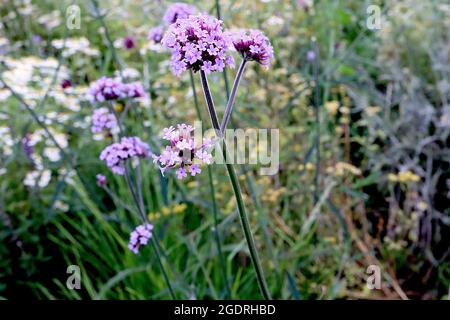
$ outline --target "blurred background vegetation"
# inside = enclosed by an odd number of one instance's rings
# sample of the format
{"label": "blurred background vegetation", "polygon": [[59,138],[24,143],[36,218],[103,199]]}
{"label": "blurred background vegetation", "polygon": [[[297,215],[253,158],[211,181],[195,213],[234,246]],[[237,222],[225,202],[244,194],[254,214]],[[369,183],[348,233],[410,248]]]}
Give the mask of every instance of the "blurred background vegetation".
{"label": "blurred background vegetation", "polygon": [[[194,4],[202,11],[217,15],[217,3],[226,28],[259,28],[270,38],[275,50],[275,60],[268,72],[253,64],[248,66],[238,97],[233,121],[236,128],[280,128],[280,172],[274,176],[260,176],[256,165],[239,166],[240,178],[258,248],[271,294],[278,299],[449,299],[450,282],[450,171],[449,167],[450,97],[450,6],[446,1],[398,0],[328,0],[256,0],[212,0]],[[0,85],[0,297],[44,299],[169,299],[168,291],[149,247],[136,256],[126,249],[129,233],[139,221],[127,207],[133,203],[122,178],[112,176],[97,155],[111,140],[90,134],[91,107],[84,98],[88,84],[103,75],[112,76],[121,65],[129,77],[142,81],[150,96],[137,102],[126,121],[132,131],[156,149],[160,144],[158,134],[162,128],[180,122],[191,123],[197,119],[188,74],[176,79],[169,70],[169,54],[158,45],[146,39],[149,28],[159,25],[169,1],[122,0],[99,2],[104,18],[98,17],[90,1],[4,0],[0,5],[0,76],[29,104],[71,157],[65,157],[13,95]],[[167,257],[166,263],[178,298],[215,299],[226,297],[226,285],[220,269],[213,233],[212,204],[207,174],[180,182],[172,176],[163,179],[150,161],[143,167],[145,202]],[[214,185],[220,214],[219,226],[232,298],[259,299],[260,295],[239,222],[232,192],[223,166],[213,166]],[[220,73],[209,77],[220,113],[226,102],[225,80]],[[80,30],[66,30],[66,8],[73,3],[81,8]],[[380,291],[366,288],[367,266],[379,265],[383,281]],[[80,265],[82,290],[66,289],[67,265]],[[369,5],[378,5],[381,11],[381,30],[369,30],[366,25]],[[95,177],[99,172],[108,176],[108,188],[97,187]],[[206,109],[196,76],[199,101],[206,116]],[[124,48],[124,37],[134,41],[134,48]],[[227,70],[227,78],[231,83],[236,70]],[[71,87],[62,89],[63,80],[70,80]]]}

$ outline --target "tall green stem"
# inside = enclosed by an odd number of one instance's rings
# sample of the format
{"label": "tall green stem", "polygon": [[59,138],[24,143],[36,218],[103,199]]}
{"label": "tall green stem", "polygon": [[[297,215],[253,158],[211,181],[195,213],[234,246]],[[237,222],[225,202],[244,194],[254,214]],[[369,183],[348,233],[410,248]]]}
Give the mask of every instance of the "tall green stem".
{"label": "tall green stem", "polygon": [[321,133],[320,112],[320,98],[319,75],[319,60],[318,62],[319,56],[317,41],[313,41],[315,56],[313,63],[313,73],[315,85],[314,98],[314,107],[315,115],[316,131],[317,129],[315,140],[316,154],[315,173],[314,182],[315,180],[314,197],[314,204],[319,200],[320,186],[320,161],[321,163],[320,154],[320,137]]}
{"label": "tall green stem", "polygon": [[[228,163],[227,159],[229,159],[225,141],[223,140],[222,150],[228,172],[237,204],[241,223],[247,243],[250,253],[251,258],[256,274],[258,283],[263,297],[267,300],[271,299],[264,276],[254,241],[247,215],[238,179],[232,164]],[[201,80],[206,102],[208,106],[208,109],[212,124],[215,130],[221,135],[219,123],[206,76],[205,72],[200,71]]]}
{"label": "tall green stem", "polygon": [[[129,166],[125,164],[125,179],[129,190],[131,194],[136,207],[141,216],[144,223],[149,223],[148,218],[145,213],[144,203],[142,196],[142,190],[135,191],[130,173]],[[161,248],[158,240],[155,234],[151,238],[152,247],[156,257],[164,278],[170,294],[171,298],[175,300],[176,298],[173,290],[166,270],[163,264],[161,254]],[[113,108],[113,113],[119,126],[119,136],[123,136],[123,127],[120,118]],[[137,189],[140,189],[140,185],[137,185]],[[141,170],[140,164],[138,170]]]}
{"label": "tall green stem", "polygon": [[[219,261],[221,268],[222,274],[224,278],[227,298],[231,298],[231,290],[229,286],[228,278],[227,274],[225,261],[222,249],[218,225],[218,210],[216,201],[215,192],[212,175],[212,171],[210,166],[207,166],[208,175],[209,183],[211,194],[211,199],[213,208],[214,230],[214,234],[219,257]],[[194,98],[194,102],[197,114],[197,116],[202,123],[203,121],[200,109],[196,92],[195,83],[192,71],[190,69],[190,80]]]}
{"label": "tall green stem", "polygon": [[112,54],[113,58],[117,64],[117,66],[119,70],[120,75],[122,76],[122,63],[118,55],[114,46],[114,44],[111,37],[109,33],[109,29],[108,29],[104,20],[104,17],[101,12],[98,0],[91,0],[91,3],[94,9],[94,12],[95,16],[99,21],[103,29],[107,44],[109,49]]}
{"label": "tall green stem", "polygon": [[[253,186],[254,184],[254,180],[252,176],[248,174],[245,169],[241,168],[241,173],[245,176],[248,187],[257,211],[259,216],[258,222],[261,226],[264,234],[264,239],[266,243],[267,248],[269,248],[274,264],[277,265],[277,260],[275,256],[275,251],[272,244],[268,230],[267,225],[267,220],[261,217],[261,207],[257,198],[256,193]],[[227,101],[231,100],[230,99],[230,95],[229,84],[227,73],[227,69],[225,68],[222,73],[224,81],[224,84]],[[217,19],[222,20],[221,13],[221,9],[220,0],[216,0],[215,3]],[[236,127],[232,117],[232,112],[230,112],[230,118],[227,122],[231,121],[232,127]],[[222,125],[224,121],[222,121],[221,125],[222,133],[227,128],[227,124]]]}

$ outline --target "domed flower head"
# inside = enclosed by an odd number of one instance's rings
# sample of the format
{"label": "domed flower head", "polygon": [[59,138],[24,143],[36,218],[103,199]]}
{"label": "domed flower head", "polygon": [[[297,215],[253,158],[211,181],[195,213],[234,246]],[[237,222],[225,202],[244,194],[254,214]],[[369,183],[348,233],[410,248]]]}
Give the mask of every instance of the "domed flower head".
{"label": "domed flower head", "polygon": [[146,95],[145,91],[141,83],[137,82],[131,82],[133,83],[128,83],[124,85],[124,88],[125,96],[129,98],[138,98],[145,97]]}
{"label": "domed flower head", "polygon": [[162,173],[171,168],[176,169],[176,175],[179,180],[187,177],[188,172],[192,177],[200,173],[201,173],[200,164],[212,164],[212,157],[208,149],[211,145],[210,140],[205,139],[200,143],[192,137],[193,127],[185,124],[178,124],[176,130],[173,126],[163,129],[163,139],[168,140],[170,143],[160,155],[153,155],[154,163],[158,163]]}
{"label": "domed flower head", "polygon": [[197,11],[195,7],[184,3],[175,3],[170,6],[169,6],[164,15],[163,19],[166,24],[169,25],[176,22],[179,19],[183,19],[187,18],[191,15],[194,15]]}
{"label": "domed flower head", "polygon": [[105,176],[101,174],[97,174],[96,177],[96,182],[99,187],[105,186],[107,181],[107,180]]}
{"label": "domed flower head", "polygon": [[136,98],[145,96],[145,92],[141,84],[137,83],[132,83],[126,84],[122,82],[119,78],[112,78],[102,77],[90,85],[87,95],[88,100],[91,102],[102,102],[106,101],[123,99],[128,98]]}
{"label": "domed flower head", "polygon": [[92,133],[103,133],[110,134],[115,127],[116,129],[117,123],[116,119],[114,115],[115,114],[110,113],[109,111],[106,107],[102,107],[102,108],[95,109],[92,116],[92,125],[91,129]]}
{"label": "domed flower head", "polygon": [[115,100],[125,98],[124,85],[120,80],[112,78],[102,77],[90,85],[88,92],[88,100],[92,102],[96,101],[98,102],[102,102],[110,100]]}
{"label": "domed flower head", "polygon": [[244,58],[248,60],[255,61],[264,66],[267,70],[270,65],[270,59],[274,58],[273,52],[273,48],[270,43],[269,39],[259,30],[249,29],[251,30],[241,30],[232,32],[232,38],[233,44],[235,48]]}
{"label": "domed flower head", "polygon": [[68,79],[63,79],[60,84],[60,85],[62,89],[66,89],[72,87],[72,84],[70,80]]}
{"label": "domed flower head", "polygon": [[128,247],[130,250],[136,254],[140,253],[139,252],[140,247],[144,245],[147,245],[152,236],[153,226],[154,225],[150,224],[149,225],[148,223],[137,226],[135,230],[131,232]]}
{"label": "domed flower head", "polygon": [[226,65],[234,67],[234,61],[231,55],[227,52],[232,43],[229,38],[223,31],[221,21],[207,15],[201,14],[202,15],[192,16],[186,19],[178,19],[177,22],[171,25],[164,36],[162,41],[163,45],[172,51],[171,67],[174,74],[178,76],[187,69],[191,69],[195,72],[201,70],[207,73],[218,71],[223,71]]}
{"label": "domed flower head", "polygon": [[123,38],[123,44],[124,48],[128,49],[132,49],[134,48],[136,44],[135,43],[134,37],[130,35],[127,35],[127,36]]}
{"label": "domed flower head", "polygon": [[164,34],[164,30],[163,26],[156,26],[158,27],[151,28],[148,33],[147,39],[150,41],[152,41],[155,43],[160,43],[162,39]]}
{"label": "domed flower head", "polygon": [[126,161],[135,157],[144,158],[148,157],[150,153],[148,144],[147,144],[142,141],[137,137],[123,137],[120,142],[112,144],[108,146],[101,152],[100,156],[100,160],[105,161],[108,167],[110,167],[115,174],[122,175],[125,173],[125,168],[124,166]]}

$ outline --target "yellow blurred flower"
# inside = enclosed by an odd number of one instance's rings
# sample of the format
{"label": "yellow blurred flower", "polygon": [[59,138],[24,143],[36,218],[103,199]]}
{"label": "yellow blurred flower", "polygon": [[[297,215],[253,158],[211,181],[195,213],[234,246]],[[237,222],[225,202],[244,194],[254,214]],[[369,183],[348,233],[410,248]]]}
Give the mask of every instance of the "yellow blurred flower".
{"label": "yellow blurred flower", "polygon": [[178,204],[174,205],[172,210],[174,214],[176,214],[184,212],[186,210],[187,206],[186,204],[182,203],[183,204]]}
{"label": "yellow blurred flower", "polygon": [[310,171],[314,170],[315,167],[314,164],[310,163],[312,162],[307,162],[305,166],[306,170]]}
{"label": "yellow blurred flower", "polygon": [[343,106],[339,108],[339,110],[341,113],[346,115],[350,113],[350,109],[348,107],[344,106]]}
{"label": "yellow blurred flower", "polygon": [[154,221],[159,219],[161,218],[161,214],[158,212],[154,212],[156,213],[150,213],[148,214],[148,218],[150,221]]}
{"label": "yellow blurred flower", "polygon": [[287,189],[284,187],[282,187],[278,189],[268,189],[262,197],[262,200],[265,201],[272,203],[274,203],[278,200],[281,195],[285,193]]}
{"label": "yellow blurred flower", "polygon": [[367,114],[369,117],[374,115],[378,113],[382,110],[380,107],[376,106],[370,106],[365,109],[365,110]]}
{"label": "yellow blurred flower", "polygon": [[198,181],[194,180],[187,183],[187,185],[188,188],[194,188],[198,187],[199,184]]}
{"label": "yellow blurred flower", "polygon": [[394,174],[392,173],[388,174],[388,180],[391,182],[395,182],[406,183],[413,182],[415,183],[420,181],[420,177],[409,170],[405,171],[404,171],[397,173],[399,174]]}
{"label": "yellow blurred flower", "polygon": [[389,173],[388,176],[388,180],[391,182],[397,182],[398,180],[398,178],[396,174]]}
{"label": "yellow blurred flower", "polygon": [[344,129],[340,126],[339,126],[335,128],[335,133],[339,135],[341,135],[344,131]]}
{"label": "yellow blurred flower", "polygon": [[163,207],[161,210],[161,211],[164,216],[168,216],[170,214],[171,210],[167,207]]}
{"label": "yellow blurred flower", "polygon": [[426,203],[423,201],[419,201],[417,205],[417,208],[422,211],[423,211],[427,210],[428,206],[427,203]]}
{"label": "yellow blurred flower", "polygon": [[148,214],[148,217],[150,221],[152,221],[157,220],[161,218],[161,216],[169,216],[172,214],[178,214],[182,213],[187,209],[187,205],[183,203],[179,204],[176,204],[166,207],[161,208],[161,213],[159,212],[152,212]]}
{"label": "yellow blurred flower", "polygon": [[330,101],[325,103],[325,107],[327,111],[330,115],[335,116],[339,107],[339,102],[337,101]]}
{"label": "yellow blurred flower", "polygon": [[345,125],[349,124],[349,118],[347,117],[343,117],[339,119],[339,121],[340,123]]}
{"label": "yellow blurred flower", "polygon": [[114,106],[115,111],[119,113],[123,111],[124,108],[122,104],[118,103],[117,102]]}
{"label": "yellow blurred flower", "polygon": [[329,174],[333,174],[338,177],[345,176],[343,175],[349,174],[353,175],[358,176],[362,174],[362,172],[360,169],[349,163],[343,162],[338,162],[333,166],[331,166],[327,167],[326,172]]}

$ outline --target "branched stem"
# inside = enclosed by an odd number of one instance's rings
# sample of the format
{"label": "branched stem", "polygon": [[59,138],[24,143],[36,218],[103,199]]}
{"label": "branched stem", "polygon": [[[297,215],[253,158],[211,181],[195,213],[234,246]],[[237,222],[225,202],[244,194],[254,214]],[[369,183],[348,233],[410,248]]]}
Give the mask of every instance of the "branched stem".
{"label": "branched stem", "polygon": [[[264,276],[263,271],[261,266],[251,230],[245,207],[238,179],[232,164],[228,163],[228,155],[225,141],[223,141],[222,150],[224,159],[226,160],[226,167],[229,175],[236,200],[239,214],[244,233],[250,253],[251,258],[256,274],[258,283],[263,297],[267,300],[271,299]],[[200,71],[201,80],[206,102],[208,106],[208,109],[212,124],[215,130],[221,134],[218,118],[217,116],[206,76],[205,72]]]}
{"label": "branched stem", "polygon": [[222,136],[220,129],[219,121],[215,110],[214,104],[209,87],[206,75],[204,71],[200,71],[201,81],[204,94],[208,109],[208,113],[209,113],[213,128],[218,132],[216,132],[221,138]]}
{"label": "branched stem", "polygon": [[[219,260],[223,277],[224,277],[226,293],[227,294],[226,298],[231,298],[231,290],[229,286],[228,278],[227,274],[225,261],[222,249],[218,225],[219,221],[218,216],[218,210],[216,200],[215,192],[212,175],[212,171],[210,166],[207,166],[208,176],[213,210],[214,224],[214,234],[217,248],[218,252]],[[190,77],[191,85],[193,92],[195,106],[198,118],[203,123],[203,119],[200,110],[198,99],[196,92],[195,83],[192,71],[190,69]]]}
{"label": "branched stem", "polygon": [[236,95],[239,84],[242,78],[243,72],[245,68],[247,62],[248,61],[244,58],[241,63],[238,70],[232,89],[225,111],[223,119],[221,123],[220,130],[221,134],[223,135],[226,129],[226,128],[231,116],[235,102]]}
{"label": "branched stem", "polygon": [[[128,165],[125,165],[125,179],[129,190],[131,194],[136,207],[141,216],[144,223],[149,223],[148,218],[145,213],[145,207],[142,196],[142,192],[140,184],[140,172],[138,172],[137,191],[134,188],[132,180],[130,171]],[[176,298],[173,290],[166,270],[163,264],[161,254],[161,249],[156,235],[153,235],[151,238],[152,247],[155,254],[170,294],[171,298],[175,300]],[[121,124],[121,120],[117,112],[113,109],[116,120],[119,126],[119,135],[122,136],[123,132],[123,128]],[[140,164],[137,170],[141,170]]]}

